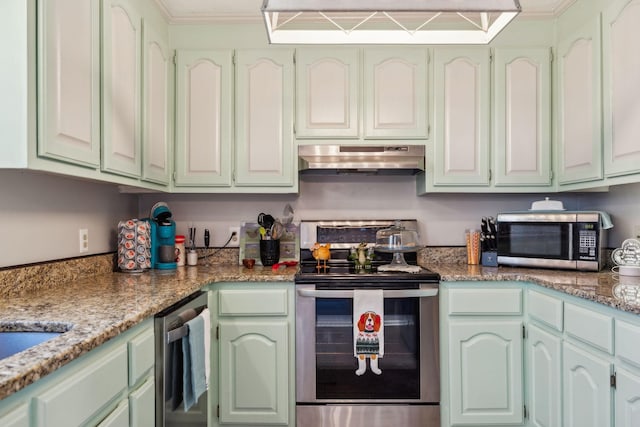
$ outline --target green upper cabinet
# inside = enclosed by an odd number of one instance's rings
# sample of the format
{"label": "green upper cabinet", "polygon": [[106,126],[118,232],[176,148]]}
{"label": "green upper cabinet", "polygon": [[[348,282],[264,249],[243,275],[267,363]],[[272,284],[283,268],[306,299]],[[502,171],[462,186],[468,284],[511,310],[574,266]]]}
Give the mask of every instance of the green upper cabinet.
{"label": "green upper cabinet", "polygon": [[364,50],[363,70],[364,94],[364,139],[428,139],[428,76],[427,72],[428,50],[424,48],[395,47],[393,48],[368,48]]}
{"label": "green upper cabinet", "polygon": [[444,48],[434,50],[434,109],[435,113],[433,158],[432,162],[433,186],[488,186],[490,181],[489,173],[490,139],[490,52],[488,48]]}
{"label": "green upper cabinet", "polygon": [[606,176],[610,177],[640,172],[640,103],[640,27],[638,23],[640,19],[640,0],[615,0],[603,12],[603,79],[604,131],[604,167]]}
{"label": "green upper cabinet", "polygon": [[296,137],[300,139],[313,138],[357,138],[359,134],[359,115],[360,51],[356,48],[305,48],[296,50]]}
{"label": "green upper cabinet", "polygon": [[294,67],[293,60],[293,50],[285,49],[277,49],[261,50],[248,49],[236,51],[235,108],[235,162],[234,185],[242,187],[273,187],[294,188],[297,182],[296,155],[293,142]]}
{"label": "green upper cabinet", "polygon": [[102,92],[103,96],[102,127],[102,170],[126,176],[141,177],[141,67],[142,21],[141,16],[131,1],[121,0],[103,0],[103,69]]}
{"label": "green upper cabinet", "polygon": [[557,86],[557,160],[556,165],[558,185],[600,180],[603,178],[602,165],[602,140],[601,63],[600,20],[598,16],[558,43]]}
{"label": "green upper cabinet", "polygon": [[550,59],[551,53],[549,48],[533,49],[514,49],[495,49],[494,61],[493,138],[495,149],[493,160],[496,186],[549,186],[551,182],[551,69]]}
{"label": "green upper cabinet", "polygon": [[178,50],[176,58],[176,111],[175,186],[208,186],[231,187],[233,116],[232,112],[233,92],[232,50]]}
{"label": "green upper cabinet", "polygon": [[40,0],[38,4],[38,106],[38,155],[44,157],[93,168],[100,166],[100,34],[100,0]]}
{"label": "green upper cabinet", "polygon": [[170,182],[171,165],[170,156],[172,146],[173,98],[170,91],[173,74],[173,52],[168,46],[168,41],[150,23],[144,22],[143,27],[143,113],[142,176],[144,180],[166,185]]}

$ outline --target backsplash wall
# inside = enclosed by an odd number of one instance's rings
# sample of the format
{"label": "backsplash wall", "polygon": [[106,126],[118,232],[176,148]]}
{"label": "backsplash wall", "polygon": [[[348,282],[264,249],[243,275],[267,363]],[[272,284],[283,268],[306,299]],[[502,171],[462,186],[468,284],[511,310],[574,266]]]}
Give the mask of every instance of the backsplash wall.
{"label": "backsplash wall", "polygon": [[[176,194],[120,194],[116,185],[90,182],[26,171],[0,170],[0,233],[3,239],[0,267],[19,265],[81,256],[78,247],[78,228],[89,228],[89,255],[116,251],[116,224],[121,219],[148,216],[150,207],[157,201],[167,201],[178,223],[178,231],[185,233],[190,225],[198,227],[197,245],[201,246],[204,227],[210,227],[212,234],[212,246],[220,246],[228,239],[228,226],[239,225],[241,221],[255,221],[258,213],[267,212],[280,217],[287,202],[295,209],[295,219],[365,218],[418,218],[422,243],[431,246],[463,246],[463,229],[478,226],[479,217],[494,215],[499,211],[527,209],[532,201],[542,199],[545,195],[449,194],[435,194],[419,197],[415,195],[415,183],[412,177],[351,177],[307,179],[300,182],[300,195]],[[548,194],[550,198],[562,200],[568,209],[600,209],[611,213],[615,226],[609,237],[609,247],[616,247],[626,238],[633,237],[634,227],[640,224],[640,184],[630,184],[612,188],[606,193]]]}

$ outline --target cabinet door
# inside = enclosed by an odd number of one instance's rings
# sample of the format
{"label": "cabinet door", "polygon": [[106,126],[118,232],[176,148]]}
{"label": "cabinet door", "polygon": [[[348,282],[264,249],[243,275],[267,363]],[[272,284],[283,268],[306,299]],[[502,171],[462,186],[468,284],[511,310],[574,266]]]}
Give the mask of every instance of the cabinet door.
{"label": "cabinet door", "polygon": [[611,427],[611,410],[612,394],[610,384],[611,364],[603,359],[584,351],[569,343],[564,341],[563,346],[563,393],[564,427]]}
{"label": "cabinet door", "polygon": [[449,327],[450,389],[450,419],[452,425],[478,424],[482,425],[517,424],[523,421],[523,357],[522,321],[452,320]]}
{"label": "cabinet door", "polygon": [[130,419],[131,427],[155,427],[155,383],[153,378],[149,378],[145,383],[136,390],[131,393],[129,397],[130,409]]}
{"label": "cabinet door", "polygon": [[636,120],[640,113],[640,54],[640,0],[615,0],[603,13],[603,53],[604,133],[604,167],[606,176],[614,176],[640,172],[640,120]]}
{"label": "cabinet door", "polygon": [[365,138],[383,138],[424,139],[428,138],[427,119],[428,115],[427,60],[427,50],[423,48],[409,48],[395,47],[391,49],[386,48],[376,49],[366,49],[364,53],[364,103],[365,107],[364,128]]}
{"label": "cabinet door", "polygon": [[268,425],[288,423],[289,405],[288,389],[289,385],[288,371],[289,367],[288,352],[288,325],[286,320],[237,320],[221,320],[219,324],[220,340],[219,338],[220,352],[219,393],[220,423]]}
{"label": "cabinet door", "polygon": [[528,333],[527,347],[529,367],[528,378],[529,413],[530,427],[562,427],[561,372],[562,365],[561,352],[561,338],[550,334],[531,324]]}
{"label": "cabinet door", "polygon": [[171,147],[172,98],[170,94],[170,82],[172,62],[172,53],[165,38],[151,26],[145,23],[143,30],[143,52],[144,64],[143,99],[142,178],[147,181],[169,185],[171,168],[169,155]]}
{"label": "cabinet door", "polygon": [[550,49],[496,49],[494,61],[494,115],[493,119],[495,151],[494,158],[495,186],[518,186],[522,185],[547,186],[551,184],[551,84]]}
{"label": "cabinet door", "polygon": [[236,52],[236,91],[235,186],[293,186],[295,178],[294,159],[298,160],[293,145],[293,93],[294,87],[293,50],[241,50]]}
{"label": "cabinet door", "polygon": [[602,179],[602,123],[600,39],[600,21],[597,17],[593,22],[590,22],[570,37],[558,43],[558,127],[557,170],[559,185]]}
{"label": "cabinet door", "polygon": [[121,403],[103,420],[99,423],[97,427],[130,427],[129,418],[129,406],[126,400]]}
{"label": "cabinet door", "polygon": [[615,400],[615,427],[635,427],[640,425],[640,377],[624,370],[618,370],[616,374],[617,379],[616,383]]}
{"label": "cabinet door", "polygon": [[39,69],[38,73],[39,87],[38,155],[94,168],[100,167],[100,22],[99,0],[40,0],[38,4]]}
{"label": "cabinet door", "polygon": [[355,48],[346,48],[316,49],[309,48],[296,50],[296,138],[356,138],[359,134],[359,116],[358,112],[359,92],[359,50]]}
{"label": "cabinet door", "polygon": [[176,137],[175,186],[231,186],[231,166],[233,77],[232,70],[232,52],[227,50],[187,51],[181,50],[177,52],[176,89]]}
{"label": "cabinet door", "polygon": [[490,132],[489,112],[490,108],[490,57],[488,48],[436,49],[434,56],[434,92],[435,112],[433,185],[487,186],[489,184]]}
{"label": "cabinet door", "polygon": [[103,76],[102,87],[103,101],[102,170],[126,176],[137,177],[141,176],[141,136],[140,111],[141,91],[140,87],[141,75],[141,17],[130,2],[123,0],[105,0],[103,4]]}

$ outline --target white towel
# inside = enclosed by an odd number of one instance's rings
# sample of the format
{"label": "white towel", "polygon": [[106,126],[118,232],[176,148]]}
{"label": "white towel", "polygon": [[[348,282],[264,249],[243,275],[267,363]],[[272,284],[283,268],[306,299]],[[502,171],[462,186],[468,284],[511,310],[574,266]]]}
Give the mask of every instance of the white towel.
{"label": "white towel", "polygon": [[383,309],[384,305],[383,290],[377,290],[354,290],[353,307],[353,326],[354,356],[358,359],[359,367],[355,374],[359,375],[363,375],[366,369],[366,358],[370,359],[371,370],[376,374],[382,373],[378,368],[378,359],[383,357],[384,353],[384,318]]}
{"label": "white towel", "polygon": [[208,391],[208,388],[210,376],[210,341],[211,337],[210,318],[210,313],[207,307],[199,314],[203,318],[204,326],[204,338],[205,370],[206,387]]}

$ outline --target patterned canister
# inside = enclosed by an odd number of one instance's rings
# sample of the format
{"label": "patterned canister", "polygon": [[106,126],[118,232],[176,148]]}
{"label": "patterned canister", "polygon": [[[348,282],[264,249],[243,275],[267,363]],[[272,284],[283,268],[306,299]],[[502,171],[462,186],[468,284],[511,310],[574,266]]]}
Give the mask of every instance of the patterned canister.
{"label": "patterned canister", "polygon": [[150,224],[145,220],[132,219],[118,222],[118,267],[121,271],[128,272],[141,272],[151,267],[151,258],[150,249],[151,245],[150,230]]}

